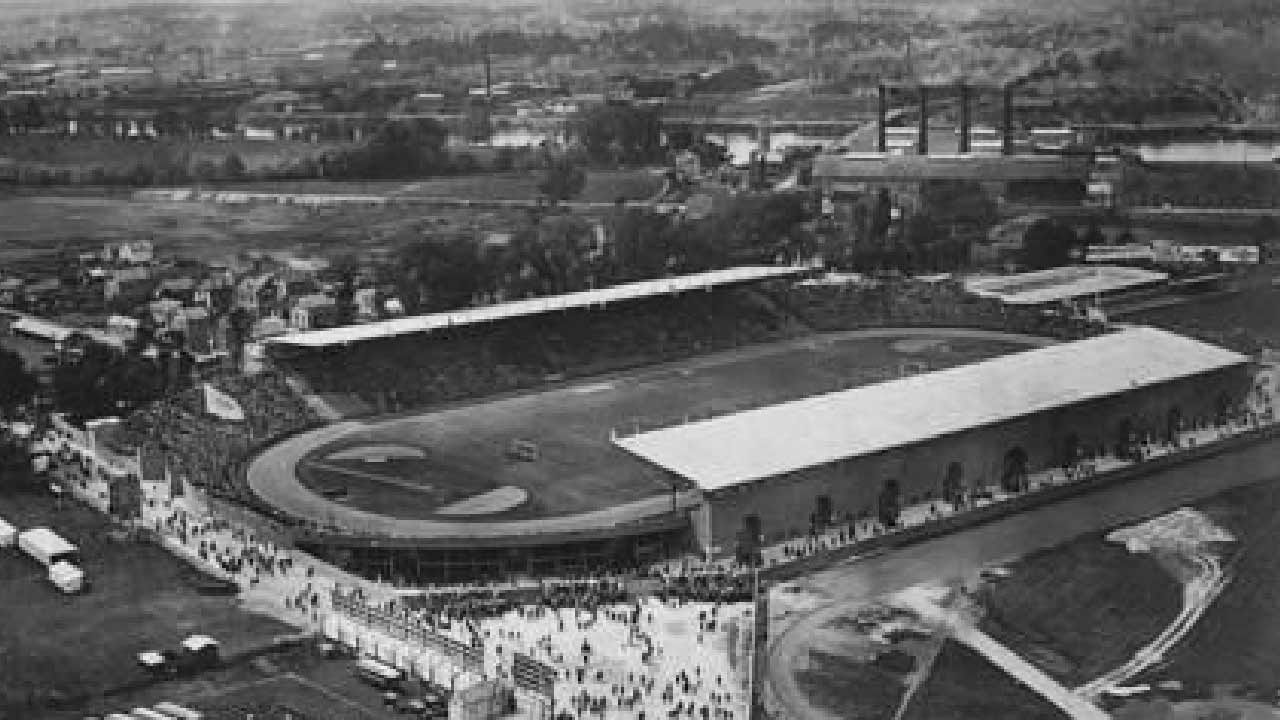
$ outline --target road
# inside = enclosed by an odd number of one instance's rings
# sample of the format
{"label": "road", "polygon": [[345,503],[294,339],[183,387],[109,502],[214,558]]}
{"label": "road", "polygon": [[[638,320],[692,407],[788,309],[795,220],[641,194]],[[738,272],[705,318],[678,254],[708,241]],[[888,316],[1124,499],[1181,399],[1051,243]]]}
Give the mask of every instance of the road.
{"label": "road", "polygon": [[763,692],[771,707],[790,720],[827,717],[826,713],[810,706],[794,678],[792,668],[802,667],[814,639],[830,632],[823,626],[858,605],[914,585],[931,584],[973,577],[983,566],[1006,562],[1038,549],[1054,546],[1082,534],[1119,526],[1208,497],[1222,490],[1271,478],[1280,464],[1280,441],[1272,441],[1174,468],[1133,481],[867,559],[841,562],[795,583],[819,599],[812,608],[771,626],[770,644],[762,660],[766,665]]}
{"label": "road", "polygon": [[1073,692],[975,626],[972,621],[961,613],[938,605],[924,592],[903,592],[896,597],[897,602],[916,612],[925,620],[945,627],[952,638],[977,652],[1002,671],[1057,707],[1074,720],[1106,720],[1107,714],[1083,696]]}

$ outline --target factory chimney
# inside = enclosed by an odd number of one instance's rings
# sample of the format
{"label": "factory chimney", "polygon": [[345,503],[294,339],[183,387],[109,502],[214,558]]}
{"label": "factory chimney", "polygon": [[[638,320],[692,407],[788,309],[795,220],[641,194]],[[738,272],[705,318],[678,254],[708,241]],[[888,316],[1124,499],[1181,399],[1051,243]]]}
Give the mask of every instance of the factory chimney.
{"label": "factory chimney", "polygon": [[920,97],[920,114],[918,130],[917,151],[920,155],[928,155],[929,116],[928,101],[928,87],[924,85],[920,85],[918,89]]}
{"label": "factory chimney", "polygon": [[887,101],[888,87],[883,83],[879,83],[878,88],[877,131],[877,149],[879,153],[887,153],[887,135],[886,126],[888,110]]}
{"label": "factory chimney", "polygon": [[965,154],[971,152],[971,99],[970,88],[967,83],[962,82],[959,87],[959,121],[960,125],[959,152]]}

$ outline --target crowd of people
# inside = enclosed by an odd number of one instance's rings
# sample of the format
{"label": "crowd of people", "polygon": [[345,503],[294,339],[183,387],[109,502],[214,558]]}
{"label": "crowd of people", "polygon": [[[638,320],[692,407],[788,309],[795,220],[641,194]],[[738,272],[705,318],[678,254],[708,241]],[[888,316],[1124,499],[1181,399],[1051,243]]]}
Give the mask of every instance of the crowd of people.
{"label": "crowd of people", "polygon": [[[335,590],[333,606],[386,638],[411,636],[424,630],[483,651],[485,672],[489,677],[510,678],[512,653],[522,653],[555,670],[556,718],[626,718],[693,717],[705,720],[727,720],[748,717],[744,656],[751,652],[753,614],[750,575],[725,571],[693,574],[655,573],[648,579],[661,580],[655,593],[652,585],[628,585],[616,579],[569,583],[554,580],[535,587],[437,589],[429,594],[371,601],[358,588]],[[370,638],[354,641],[366,647],[379,641]]]}
{"label": "crowd of people", "polygon": [[750,290],[729,288],[628,302],[615,306],[568,311],[503,322],[453,328],[428,337],[392,338],[351,347],[339,356],[305,355],[278,358],[278,364],[305,377],[316,392],[356,394],[377,409],[397,409],[487,395],[533,386],[554,378],[585,375],[675,359],[779,337],[786,331],[786,323],[760,295]]}
{"label": "crowd of people", "polygon": [[966,292],[959,281],[951,278],[922,280],[902,279],[840,284],[809,284],[792,287],[780,296],[779,302],[814,330],[828,331],[867,328],[928,326],[970,328],[1052,337],[1063,340],[1080,339],[1101,333],[1106,329],[1102,323],[1063,312],[1045,313],[1039,308],[1008,306],[995,299],[977,297]]}
{"label": "crowd of people", "polygon": [[285,435],[314,425],[318,419],[315,413],[287,383],[284,375],[276,371],[267,371],[250,376],[224,372],[205,381],[236,401],[244,413],[244,422],[220,420],[206,412],[203,388],[199,386],[145,406],[127,417],[109,441],[124,448],[140,448],[143,476],[147,478],[172,477],[203,489],[211,495],[263,510],[244,480],[244,464],[255,450]]}

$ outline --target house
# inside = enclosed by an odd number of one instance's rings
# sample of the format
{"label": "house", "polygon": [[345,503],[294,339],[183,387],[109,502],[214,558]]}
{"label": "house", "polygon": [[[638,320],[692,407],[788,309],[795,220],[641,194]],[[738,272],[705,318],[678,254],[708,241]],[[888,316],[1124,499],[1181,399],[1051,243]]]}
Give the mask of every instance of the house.
{"label": "house", "polygon": [[154,261],[154,244],[148,240],[128,242],[110,243],[104,246],[102,256],[103,260],[131,264],[146,264]]}
{"label": "house", "polygon": [[261,319],[254,323],[251,329],[251,337],[256,340],[286,333],[289,329],[285,320],[279,317],[269,316]]}
{"label": "house", "polygon": [[213,322],[207,308],[197,306],[183,307],[185,343],[186,349],[196,355],[207,355],[214,353],[213,330]]}
{"label": "house", "polygon": [[9,306],[15,305],[21,295],[24,281],[19,278],[7,278],[0,281],[0,305]]}
{"label": "house", "polygon": [[307,330],[324,326],[324,322],[317,323],[317,319],[327,320],[330,326],[336,323],[336,313],[329,310],[336,310],[336,302],[333,298],[322,294],[316,293],[297,298],[292,304],[289,324],[291,328],[298,330]]}
{"label": "house", "polygon": [[377,292],[376,288],[367,287],[356,289],[353,295],[353,301],[356,308],[356,315],[358,319],[373,319],[378,317]]}
{"label": "house", "polygon": [[155,291],[158,297],[175,299],[188,303],[194,301],[197,284],[197,280],[191,277],[185,276],[162,280]]}

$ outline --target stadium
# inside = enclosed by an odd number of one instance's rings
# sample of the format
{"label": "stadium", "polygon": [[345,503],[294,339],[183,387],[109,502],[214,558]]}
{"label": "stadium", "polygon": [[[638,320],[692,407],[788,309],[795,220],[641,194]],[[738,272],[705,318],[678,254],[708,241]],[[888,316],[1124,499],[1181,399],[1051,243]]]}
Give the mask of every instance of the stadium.
{"label": "stadium", "polygon": [[259,502],[298,522],[297,546],[352,571],[410,582],[445,582],[629,567],[693,550],[712,556],[741,556],[759,544],[801,536],[815,525],[872,514],[889,485],[907,502],[943,497],[995,480],[1003,483],[1095,450],[1110,449],[1199,417],[1213,417],[1241,398],[1249,385],[1246,357],[1166,332],[1140,327],[1103,332],[1036,325],[994,300],[931,284],[916,301],[899,287],[892,307],[801,281],[807,268],[741,268],[463,311],[283,336],[268,347],[274,364],[307,380],[318,396],[359,398],[369,413],[287,437],[261,451],[247,467],[247,484]]}

